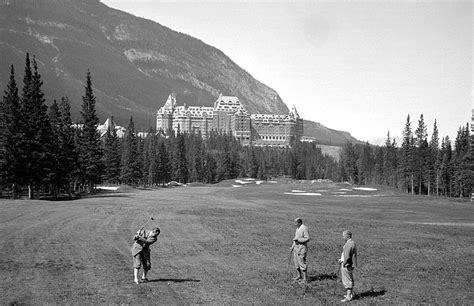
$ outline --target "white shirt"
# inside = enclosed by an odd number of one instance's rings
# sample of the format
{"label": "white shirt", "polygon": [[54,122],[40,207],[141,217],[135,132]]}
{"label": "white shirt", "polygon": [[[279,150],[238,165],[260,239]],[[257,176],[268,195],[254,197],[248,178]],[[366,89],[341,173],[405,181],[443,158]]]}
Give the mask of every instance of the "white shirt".
{"label": "white shirt", "polygon": [[294,239],[298,241],[300,243],[304,243],[308,242],[310,238],[309,236],[308,227],[303,224],[297,228],[295,232],[295,235]]}

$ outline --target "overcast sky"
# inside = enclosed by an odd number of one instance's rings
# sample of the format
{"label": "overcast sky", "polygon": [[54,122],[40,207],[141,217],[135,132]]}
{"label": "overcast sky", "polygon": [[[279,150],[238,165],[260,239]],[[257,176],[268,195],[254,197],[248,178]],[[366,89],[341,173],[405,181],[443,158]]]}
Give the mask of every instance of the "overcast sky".
{"label": "overcast sky", "polygon": [[400,136],[409,113],[413,130],[417,128],[419,117],[423,114],[430,138],[435,118],[441,137],[448,135],[453,141],[459,127],[470,121],[473,104],[473,4],[469,1],[462,2],[390,1],[385,2],[373,1],[363,2],[349,1],[261,1],[257,3],[249,1],[156,1],[134,0],[101,0],[107,5],[157,22],[174,30],[191,35],[221,50],[240,66],[260,81],[276,90],[289,107],[295,105],[302,118],[318,122],[330,128],[347,131],[360,140],[378,143],[385,138],[388,130],[392,136]]}

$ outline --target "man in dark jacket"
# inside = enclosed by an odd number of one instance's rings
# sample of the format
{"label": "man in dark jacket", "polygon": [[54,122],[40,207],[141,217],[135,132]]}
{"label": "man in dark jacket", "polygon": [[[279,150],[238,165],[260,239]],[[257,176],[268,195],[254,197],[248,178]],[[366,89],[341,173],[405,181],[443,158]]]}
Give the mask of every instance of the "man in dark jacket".
{"label": "man in dark jacket", "polygon": [[352,239],[352,233],[347,230],[343,232],[343,239],[346,241],[343,247],[343,251],[339,260],[339,262],[341,265],[341,276],[343,285],[346,290],[346,294],[341,302],[347,302],[353,300],[353,290],[354,284],[353,271],[357,264],[357,250],[355,242]]}
{"label": "man in dark jacket", "polygon": [[157,237],[160,233],[160,229],[157,227],[150,231],[146,231],[142,228],[135,234],[133,238],[135,242],[134,243],[131,248],[133,258],[134,278],[134,282],[139,285],[138,273],[140,268],[143,266],[142,282],[148,282],[147,275],[148,272],[151,268],[151,261],[150,250],[149,246],[157,241]]}

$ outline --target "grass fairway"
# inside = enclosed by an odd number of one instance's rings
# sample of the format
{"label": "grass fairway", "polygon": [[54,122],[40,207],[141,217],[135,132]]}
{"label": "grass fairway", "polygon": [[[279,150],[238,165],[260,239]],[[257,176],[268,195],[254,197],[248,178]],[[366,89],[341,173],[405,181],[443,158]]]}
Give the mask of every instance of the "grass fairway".
{"label": "grass fairway", "polygon": [[[340,255],[343,243],[341,231],[351,229],[358,247],[359,267],[355,271],[357,303],[447,303],[468,304],[473,302],[474,252],[474,207],[470,202],[431,197],[404,195],[390,189],[360,190],[344,184],[277,182],[238,184],[233,181],[212,186],[167,188],[157,190],[108,193],[73,201],[55,201],[1,200],[0,299],[2,304],[72,303],[77,304],[116,303],[199,304],[225,303],[264,304],[337,303],[344,293],[337,271],[337,259]],[[152,269],[149,274],[150,283],[137,285],[133,283],[130,249],[133,234],[152,215],[162,232],[152,248]],[[293,219],[300,215],[309,229],[311,238],[308,257],[310,282],[307,287],[291,283],[288,271],[289,252],[294,231]]]}

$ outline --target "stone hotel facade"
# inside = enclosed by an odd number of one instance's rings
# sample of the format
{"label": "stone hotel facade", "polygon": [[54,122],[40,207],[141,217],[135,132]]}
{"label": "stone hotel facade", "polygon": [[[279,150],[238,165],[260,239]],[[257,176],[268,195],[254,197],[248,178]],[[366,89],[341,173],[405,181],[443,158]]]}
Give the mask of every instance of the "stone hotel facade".
{"label": "stone hotel facade", "polygon": [[157,112],[156,126],[157,130],[165,133],[170,130],[192,133],[200,131],[203,137],[207,137],[210,131],[230,132],[245,145],[268,146],[288,146],[295,140],[301,139],[303,132],[303,119],[299,117],[295,107],[287,115],[265,114],[249,114],[245,107],[240,102],[238,98],[233,96],[220,96],[214,103],[214,107],[177,105],[176,94],[172,93],[168,98],[165,104]]}

